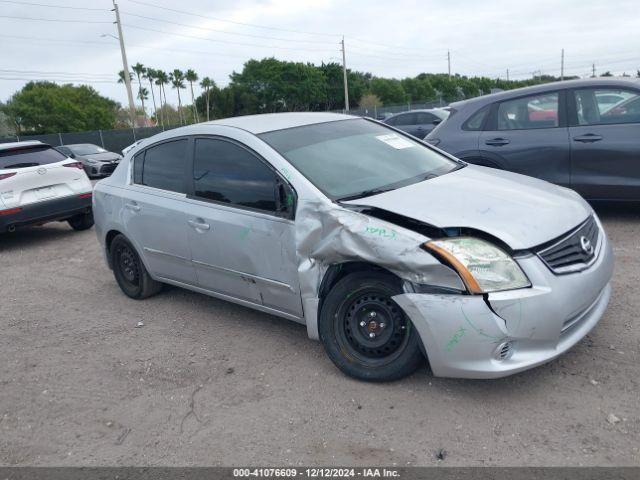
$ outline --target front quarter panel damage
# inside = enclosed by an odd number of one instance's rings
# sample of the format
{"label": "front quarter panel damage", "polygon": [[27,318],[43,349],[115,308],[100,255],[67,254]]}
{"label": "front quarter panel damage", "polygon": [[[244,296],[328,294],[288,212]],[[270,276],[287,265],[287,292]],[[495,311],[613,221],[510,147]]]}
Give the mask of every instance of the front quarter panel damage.
{"label": "front quarter panel damage", "polygon": [[348,210],[330,202],[316,201],[302,201],[298,206],[296,217],[296,240],[300,286],[308,333],[311,338],[318,339],[318,295],[323,276],[331,265],[352,261],[366,262],[387,269],[402,279],[418,284],[423,284],[461,290],[466,288],[455,271],[441,263],[420,246],[430,239],[415,232],[352,210]]}

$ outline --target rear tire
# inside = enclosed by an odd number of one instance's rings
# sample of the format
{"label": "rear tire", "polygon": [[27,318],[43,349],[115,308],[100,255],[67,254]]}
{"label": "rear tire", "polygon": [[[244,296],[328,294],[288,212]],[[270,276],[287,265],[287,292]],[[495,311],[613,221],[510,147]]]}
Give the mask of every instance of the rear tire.
{"label": "rear tire", "polygon": [[92,212],[79,214],[72,217],[67,220],[68,224],[76,231],[82,231],[90,229],[94,224],[94,220]]}
{"label": "rear tire", "polygon": [[156,294],[162,289],[162,283],[158,282],[151,278],[139,256],[132,244],[128,241],[124,235],[118,234],[112,241],[110,249],[111,263],[114,273],[115,278],[123,293],[133,299],[142,299],[147,298]]}
{"label": "rear tire", "polygon": [[397,380],[410,375],[423,363],[424,359],[420,349],[421,343],[418,333],[400,307],[391,300],[392,296],[403,293],[400,280],[387,273],[367,271],[349,274],[338,282],[331,290],[325,299],[319,319],[319,333],[326,352],[335,365],[347,375],[361,380],[381,382]]}

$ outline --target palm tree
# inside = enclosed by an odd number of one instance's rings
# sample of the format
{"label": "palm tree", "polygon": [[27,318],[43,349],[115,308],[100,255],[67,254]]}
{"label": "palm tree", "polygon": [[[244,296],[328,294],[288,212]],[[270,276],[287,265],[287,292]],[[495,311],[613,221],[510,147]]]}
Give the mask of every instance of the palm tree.
{"label": "palm tree", "polygon": [[146,69],[142,64],[138,62],[131,67],[137,78],[138,84],[138,98],[140,98],[142,103],[142,107],[144,118],[146,123],[147,116],[143,98],[140,92],[142,88],[141,80],[141,76],[145,75]]}
{"label": "palm tree", "polygon": [[[159,86],[160,92],[160,107],[162,112],[163,106],[163,102],[165,106],[167,104],[166,99],[166,92],[164,86],[169,83],[169,78],[167,74],[163,71],[158,69],[159,70],[155,70],[155,79],[156,77],[155,83]],[[163,115],[164,118],[164,112]]]}
{"label": "palm tree", "polygon": [[188,69],[185,74],[185,79],[189,82],[190,86],[191,95],[192,101],[192,107],[193,119],[195,123],[199,122],[195,101],[193,87],[193,82],[197,82],[198,76],[196,72],[192,69]]}
{"label": "palm tree", "polygon": [[[156,104],[154,91],[153,86],[153,82],[155,78],[156,71],[151,68],[147,68],[145,73],[144,78],[148,80],[150,88],[153,104],[154,110],[154,114],[156,121],[156,125],[158,121],[158,112]],[[162,119],[160,119],[160,123],[163,125]]]}
{"label": "palm tree", "polygon": [[[118,73],[118,83],[125,83],[125,79],[124,70],[120,70]],[[133,75],[130,71],[129,73],[129,77],[130,81],[133,81]]]}
{"label": "palm tree", "polygon": [[170,82],[173,88],[177,89],[178,101],[178,111],[181,124],[184,124],[181,100],[180,89],[185,88],[184,79],[184,73],[178,69],[174,69],[169,75]]}
{"label": "palm tree", "polygon": [[204,77],[201,82],[200,85],[205,91],[206,107],[207,121],[211,120],[210,119],[210,94],[211,88],[215,87],[215,82],[208,77]]}

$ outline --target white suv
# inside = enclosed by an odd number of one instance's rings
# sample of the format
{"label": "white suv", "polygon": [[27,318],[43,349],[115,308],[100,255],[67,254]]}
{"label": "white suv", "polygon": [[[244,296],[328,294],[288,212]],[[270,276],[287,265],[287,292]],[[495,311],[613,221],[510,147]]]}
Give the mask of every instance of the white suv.
{"label": "white suv", "polygon": [[67,221],[74,230],[86,230],[93,226],[93,217],[91,208],[92,196],[92,185],[84,171],[82,164],[67,157],[50,146],[38,141],[19,142],[0,144],[0,232],[13,231],[18,227],[55,221]]}

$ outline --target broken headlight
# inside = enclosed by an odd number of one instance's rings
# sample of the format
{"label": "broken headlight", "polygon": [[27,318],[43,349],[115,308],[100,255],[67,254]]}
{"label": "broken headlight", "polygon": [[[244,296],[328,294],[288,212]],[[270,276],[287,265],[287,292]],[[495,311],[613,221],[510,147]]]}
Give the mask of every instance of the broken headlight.
{"label": "broken headlight", "polygon": [[490,243],[479,238],[467,237],[456,237],[430,241],[424,244],[425,248],[434,253],[456,270],[471,293],[483,293],[527,287],[531,285],[527,277],[513,258],[501,249]]}

